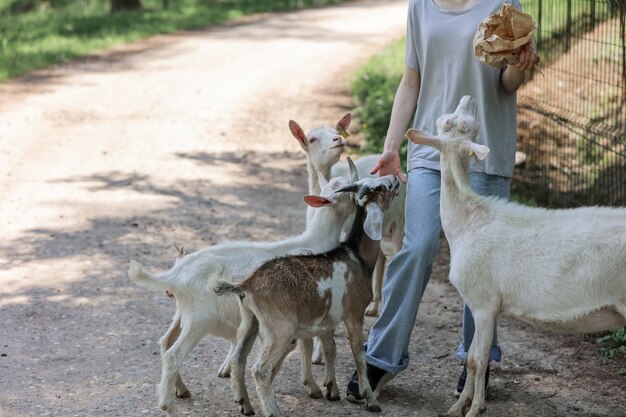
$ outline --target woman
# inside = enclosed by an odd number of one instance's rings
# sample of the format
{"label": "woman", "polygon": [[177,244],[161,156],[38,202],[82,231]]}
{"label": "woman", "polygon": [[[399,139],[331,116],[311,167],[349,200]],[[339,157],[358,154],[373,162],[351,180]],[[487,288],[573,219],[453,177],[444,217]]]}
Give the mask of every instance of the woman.
{"label": "woman", "polygon": [[[522,47],[518,63],[499,70],[481,63],[473,54],[473,38],[481,20],[496,11],[506,2],[520,8],[519,0],[410,0],[407,23],[407,36],[404,73],[395,97],[383,152],[373,173],[398,175],[407,185],[405,237],[403,247],[389,264],[383,290],[384,304],[380,315],[371,330],[366,345],[369,378],[372,389],[379,391],[388,380],[409,366],[408,344],[422,296],[430,278],[432,264],[438,249],[441,224],[439,213],[440,176],[439,155],[437,151],[409,143],[408,162],[408,182],[402,173],[398,151],[408,125],[436,135],[435,121],[439,115],[452,112],[463,95],[472,95],[477,103],[480,130],[477,142],[488,146],[492,151],[486,161],[472,162],[470,177],[473,188],[480,194],[508,198],[515,157],[516,129],[516,92],[525,80],[525,71],[532,71],[539,60],[533,44]],[[464,307],[463,337],[456,354],[464,361],[474,333],[474,323],[469,309]],[[347,399],[361,403],[358,387],[358,377],[356,371],[347,387]],[[489,360],[501,361],[495,333]],[[465,368],[457,386],[457,392],[462,391],[465,381]]]}

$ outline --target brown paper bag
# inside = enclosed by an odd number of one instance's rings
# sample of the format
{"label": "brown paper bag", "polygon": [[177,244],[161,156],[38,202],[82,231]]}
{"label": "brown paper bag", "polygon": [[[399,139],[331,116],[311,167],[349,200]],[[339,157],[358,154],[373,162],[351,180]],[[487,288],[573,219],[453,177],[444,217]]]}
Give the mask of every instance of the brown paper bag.
{"label": "brown paper bag", "polygon": [[473,42],[475,54],[479,60],[495,68],[501,68],[509,64],[514,64],[518,62],[521,47],[531,42],[532,37],[538,26],[529,14],[521,12],[511,4],[506,3],[497,11],[486,18],[480,23]]}

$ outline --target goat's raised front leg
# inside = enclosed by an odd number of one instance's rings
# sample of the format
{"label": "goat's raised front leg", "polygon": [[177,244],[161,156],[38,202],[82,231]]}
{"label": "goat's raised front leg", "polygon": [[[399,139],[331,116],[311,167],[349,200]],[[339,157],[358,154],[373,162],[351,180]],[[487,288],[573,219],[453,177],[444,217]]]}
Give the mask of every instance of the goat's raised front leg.
{"label": "goat's raised front leg", "polygon": [[366,399],[366,407],[368,411],[376,412],[380,412],[381,409],[369,383],[367,375],[367,364],[363,344],[363,338],[361,317],[357,318],[352,318],[344,320],[351,348],[356,365],[359,382],[359,394]]}
{"label": "goat's raised front leg", "polygon": [[[160,339],[161,356],[163,356],[168,349],[174,344],[180,335],[181,331],[180,322],[180,313],[177,309],[177,311],[174,318],[169,328],[164,336]],[[182,380],[179,373],[177,372],[175,386],[176,384],[176,396],[180,398],[188,398],[192,396],[190,392]]]}
{"label": "goat's raised front leg", "polygon": [[313,339],[309,338],[300,339],[301,357],[302,355],[301,364],[301,382],[309,389],[309,398],[322,398],[323,396],[322,391],[315,381],[312,372]]}
{"label": "goat's raised front leg", "polygon": [[[175,410],[174,402],[176,393],[176,384],[179,378],[178,374],[185,357],[192,351],[203,335],[201,332],[194,332],[183,328],[181,333],[172,346],[162,354],[162,372],[161,381],[158,387],[159,401],[159,406],[165,413],[169,417],[177,417],[178,415]],[[202,327],[190,326],[190,328],[198,329]]]}
{"label": "goat's raised front leg", "polygon": [[332,331],[330,331],[319,336],[320,341],[324,349],[325,364],[325,375],[324,384],[326,392],[325,397],[330,401],[336,401],[340,400],[339,389],[337,385],[335,371],[336,347]]}
{"label": "goat's raised front leg", "polygon": [[475,333],[472,342],[468,351],[466,362],[467,374],[466,384],[458,400],[442,417],[477,417],[486,409],[485,404],[485,382],[486,374],[489,358],[489,354],[492,342],[496,315],[490,312],[479,310],[473,314],[475,323]]}
{"label": "goat's raised front leg", "polygon": [[241,414],[249,416],[254,414],[254,410],[251,404],[248,394],[245,382],[245,370],[247,358],[253,346],[258,334],[258,322],[249,309],[242,307],[241,309],[242,320],[237,332],[237,338],[233,350],[232,355],[230,355],[231,362],[230,366],[232,371],[231,380],[231,386],[235,400],[239,407]]}
{"label": "goat's raised front leg", "polygon": [[284,357],[285,353],[291,346],[291,335],[287,336],[282,336],[273,334],[266,328],[262,331],[263,339],[263,344],[261,347],[261,351],[255,364],[252,369],[252,373],[255,383],[258,396],[265,416],[268,417],[278,417],[282,416],[278,407],[273,393],[272,386],[273,371]]}
{"label": "goat's raised front leg", "polygon": [[372,276],[373,299],[367,309],[365,313],[368,316],[378,316],[382,302],[382,289],[384,277],[386,261],[386,257],[380,250],[377,257],[375,267]]}

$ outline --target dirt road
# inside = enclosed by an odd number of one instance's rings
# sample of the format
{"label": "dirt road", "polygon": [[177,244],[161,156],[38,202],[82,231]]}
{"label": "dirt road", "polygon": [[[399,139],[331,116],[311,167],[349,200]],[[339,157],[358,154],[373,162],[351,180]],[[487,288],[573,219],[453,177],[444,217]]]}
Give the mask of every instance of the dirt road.
{"label": "dirt road", "polygon": [[[220,27],[147,39],[0,85],[0,234],[0,417],[53,416],[160,416],[154,390],[161,374],[157,341],[167,328],[175,303],[163,294],[147,292],[131,284],[125,275],[129,259],[137,259],[155,271],[170,267],[175,256],[174,242],[193,250],[228,239],[277,240],[302,231],[305,208],[301,199],[306,187],[305,157],[287,130],[287,120],[294,118],[305,128],[330,123],[352,108],[347,86],[350,75],[372,54],[404,32],[406,1],[358,1],[329,8],[255,17]],[[593,339],[548,335],[503,318],[500,337],[505,359],[494,371],[487,416],[626,416],[626,379],[616,373],[625,363],[603,364]],[[393,380],[380,398],[384,416],[434,416],[454,402],[451,393],[460,369],[452,353],[459,336],[461,301],[446,279],[447,258],[443,250],[421,308],[410,349],[413,360],[408,371]],[[179,402],[181,412],[194,416],[237,416],[227,380],[217,379],[217,370],[228,348],[224,341],[206,337],[187,360],[182,371],[193,396]],[[289,416],[371,416],[353,403],[308,399],[299,381],[299,355],[291,354],[275,383],[280,405]],[[338,376],[341,390],[353,368],[343,329],[338,330]],[[321,381],[322,369],[315,369]]]}

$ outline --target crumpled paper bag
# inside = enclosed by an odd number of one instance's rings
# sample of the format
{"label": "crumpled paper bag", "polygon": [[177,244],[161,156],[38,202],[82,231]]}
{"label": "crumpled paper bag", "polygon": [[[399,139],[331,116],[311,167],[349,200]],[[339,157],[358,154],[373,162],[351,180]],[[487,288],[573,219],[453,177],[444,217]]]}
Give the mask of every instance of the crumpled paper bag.
{"label": "crumpled paper bag", "polygon": [[537,28],[537,24],[529,14],[523,13],[511,4],[505,3],[500,9],[482,20],[474,37],[473,45],[475,54],[481,62],[499,69],[509,64],[514,64],[518,62],[521,47],[531,42],[532,37]]}

